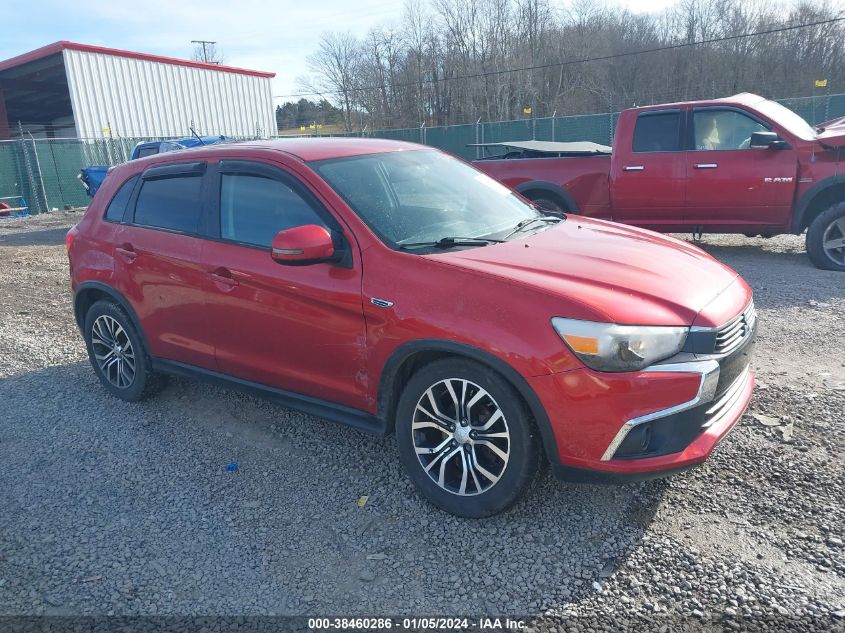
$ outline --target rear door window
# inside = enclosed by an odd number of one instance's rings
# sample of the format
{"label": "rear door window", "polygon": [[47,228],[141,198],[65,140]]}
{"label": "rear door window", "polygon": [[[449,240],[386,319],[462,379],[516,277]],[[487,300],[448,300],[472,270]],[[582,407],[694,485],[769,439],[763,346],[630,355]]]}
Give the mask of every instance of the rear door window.
{"label": "rear door window", "polygon": [[220,229],[222,238],[246,244],[264,247],[269,247],[274,236],[280,231],[299,226],[314,224],[325,226],[324,222],[312,206],[295,190],[280,180],[259,175],[236,173],[232,174],[222,173],[221,178],[220,201]]}
{"label": "rear door window", "polygon": [[668,152],[681,150],[681,136],[680,132],[681,120],[681,111],[672,111],[670,112],[648,112],[640,114],[637,119],[634,134],[632,148],[634,152]]}
{"label": "rear door window", "polygon": [[134,224],[188,233],[198,233],[200,224],[202,211],[201,191],[203,179],[200,174],[192,174],[148,179],[144,179],[135,205]]}

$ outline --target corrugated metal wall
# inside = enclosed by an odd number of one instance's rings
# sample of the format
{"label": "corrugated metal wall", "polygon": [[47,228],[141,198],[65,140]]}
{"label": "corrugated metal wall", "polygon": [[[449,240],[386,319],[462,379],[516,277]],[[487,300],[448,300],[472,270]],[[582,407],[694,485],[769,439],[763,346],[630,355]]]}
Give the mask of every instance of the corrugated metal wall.
{"label": "corrugated metal wall", "polygon": [[112,135],[116,137],[187,136],[192,122],[199,133],[210,135],[222,134],[235,137],[269,136],[276,133],[270,78],[67,49],[63,53],[77,133],[80,137],[93,138]]}

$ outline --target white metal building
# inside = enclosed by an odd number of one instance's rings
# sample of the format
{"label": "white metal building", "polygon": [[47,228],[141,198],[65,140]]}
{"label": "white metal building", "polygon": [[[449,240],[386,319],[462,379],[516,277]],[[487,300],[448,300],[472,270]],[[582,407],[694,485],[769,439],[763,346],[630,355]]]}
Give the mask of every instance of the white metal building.
{"label": "white metal building", "polygon": [[37,137],[79,137],[84,138],[123,137],[180,137],[190,135],[192,124],[199,134],[239,137],[269,136],[276,133],[271,87],[273,73],[256,71],[62,41],[0,62],[0,139],[16,135],[20,125]]}

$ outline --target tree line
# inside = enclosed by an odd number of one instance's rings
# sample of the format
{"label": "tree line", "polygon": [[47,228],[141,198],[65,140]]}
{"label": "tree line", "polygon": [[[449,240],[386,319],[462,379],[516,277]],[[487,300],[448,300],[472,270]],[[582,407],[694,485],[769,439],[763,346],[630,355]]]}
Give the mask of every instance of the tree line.
{"label": "tree line", "polygon": [[[576,0],[564,8],[547,0],[407,0],[399,22],[375,25],[363,39],[346,32],[325,32],[308,61],[310,75],[299,79],[302,96],[318,96],[317,102],[331,106],[347,130],[446,125],[483,121],[615,111],[636,105],[724,96],[748,90],[770,97],[805,96],[833,89],[845,90],[845,21],[828,21],[845,16],[845,12],[826,0],[809,0],[780,4],[758,0],[683,0],[659,13],[638,13],[592,0]],[[827,79],[827,88],[814,88],[815,79]],[[821,23],[812,27],[794,28],[809,23]],[[764,33],[751,37],[739,37],[749,33]]]}
{"label": "tree line", "polygon": [[316,124],[325,125],[333,125],[342,124],[344,120],[343,114],[340,109],[331,104],[328,100],[322,99],[315,101],[301,97],[298,101],[290,101],[276,107],[275,115],[278,130],[284,130],[305,127]]}

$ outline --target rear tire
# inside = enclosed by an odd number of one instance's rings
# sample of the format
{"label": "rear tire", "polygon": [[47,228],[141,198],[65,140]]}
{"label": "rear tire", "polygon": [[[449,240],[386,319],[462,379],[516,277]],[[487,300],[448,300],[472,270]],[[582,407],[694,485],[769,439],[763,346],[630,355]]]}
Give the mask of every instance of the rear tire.
{"label": "rear tire", "polygon": [[497,372],[475,362],[458,357],[432,362],[414,374],[406,386],[398,402],[396,428],[400,458],[407,475],[431,503],[455,515],[476,518],[491,516],[507,509],[519,499],[535,478],[541,461],[538,432],[528,409],[514,388]]}
{"label": "rear tire", "polygon": [[808,255],[815,266],[821,269],[839,271],[845,271],[845,202],[841,202],[832,206],[821,213],[813,220],[807,231],[806,246]]}
{"label": "rear tire", "polygon": [[123,400],[133,402],[140,400],[156,391],[163,383],[162,377],[152,372],[150,359],[141,338],[132,321],[118,304],[107,300],[101,300],[94,303],[87,312],[84,327],[84,337],[90,361],[99,380],[112,395]]}
{"label": "rear tire", "polygon": [[552,198],[544,196],[539,196],[531,199],[536,205],[544,209],[557,212],[563,213],[568,211],[563,204]]}

